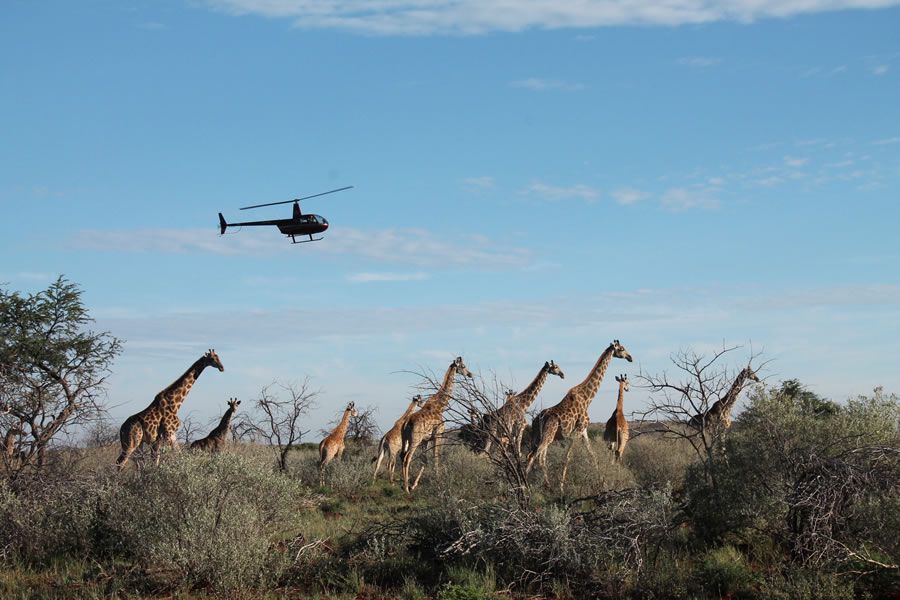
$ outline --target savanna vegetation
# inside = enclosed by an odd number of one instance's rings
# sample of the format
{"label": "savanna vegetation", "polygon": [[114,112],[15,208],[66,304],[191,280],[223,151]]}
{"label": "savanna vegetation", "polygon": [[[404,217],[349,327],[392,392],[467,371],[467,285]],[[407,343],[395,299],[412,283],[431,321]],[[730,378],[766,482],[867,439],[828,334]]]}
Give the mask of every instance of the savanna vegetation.
{"label": "savanna vegetation", "polygon": [[[568,447],[554,442],[547,456],[548,485],[539,469],[525,472],[530,436],[527,430],[520,452],[509,443],[514,433],[487,426],[484,416],[504,402],[503,385],[477,377],[458,386],[450,403],[440,464],[420,448],[415,464],[426,467],[420,487],[408,495],[383,472],[372,481],[377,439],[369,411],[361,410],[348,424],[344,456],[319,472],[319,452],[304,420],[317,398],[307,382],[274,384],[240,406],[230,423],[232,434],[222,452],[166,451],[157,467],[145,458],[117,471],[118,430],[104,421],[103,385],[122,344],[110,334],[94,332],[76,286],[62,279],[37,295],[0,292],[0,435],[4,442],[0,486],[0,598],[434,598],[440,600],[503,598],[883,598],[900,596],[900,401],[882,390],[839,403],[822,398],[795,381],[749,383],[745,406],[729,424],[715,417],[714,404],[726,398],[741,370],[730,368],[731,348],[706,358],[686,350],[673,356],[674,375],[641,374],[632,384],[649,390],[652,399],[642,419],[631,418],[631,438],[618,462],[603,440],[603,426],[589,428],[589,447],[575,443],[565,483],[560,478]],[[423,389],[435,389],[425,376]]]}

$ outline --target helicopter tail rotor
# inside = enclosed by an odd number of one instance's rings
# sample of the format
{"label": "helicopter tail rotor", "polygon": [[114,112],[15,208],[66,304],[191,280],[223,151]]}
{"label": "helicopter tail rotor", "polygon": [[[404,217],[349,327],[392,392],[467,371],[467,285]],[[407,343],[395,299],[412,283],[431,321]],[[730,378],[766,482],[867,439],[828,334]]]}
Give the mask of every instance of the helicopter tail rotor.
{"label": "helicopter tail rotor", "polygon": [[222,213],[218,213],[219,219],[220,230],[220,234],[224,234],[228,225],[223,216]]}

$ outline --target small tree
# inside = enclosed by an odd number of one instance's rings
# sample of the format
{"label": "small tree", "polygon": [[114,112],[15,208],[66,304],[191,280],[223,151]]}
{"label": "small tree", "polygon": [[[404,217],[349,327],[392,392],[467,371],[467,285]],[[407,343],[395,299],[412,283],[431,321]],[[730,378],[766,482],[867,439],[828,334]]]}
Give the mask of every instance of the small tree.
{"label": "small tree", "polygon": [[[636,378],[640,386],[650,391],[647,410],[640,414],[642,423],[648,420],[654,421],[653,432],[662,433],[664,437],[686,439],[691,445],[704,466],[704,472],[715,487],[715,471],[717,452],[722,448],[723,424],[721,419],[707,419],[711,409],[715,403],[723,400],[737,382],[737,372],[723,364],[725,357],[739,348],[738,346],[722,347],[710,356],[699,354],[690,349],[684,349],[672,355],[671,360],[676,369],[677,376],[671,377],[665,370],[660,374],[649,374],[642,372]],[[747,362],[748,368],[758,356],[752,354]],[[651,431],[645,427],[638,434]]]}
{"label": "small tree", "polygon": [[346,438],[362,446],[371,446],[379,436],[381,432],[374,419],[374,415],[377,410],[376,406],[368,406],[358,412],[357,416],[350,418],[347,431]]}
{"label": "small tree", "polygon": [[0,289],[0,404],[5,405],[6,414],[0,417],[0,434],[19,431],[17,458],[14,470],[8,462],[5,469],[13,478],[27,468],[41,468],[45,465],[48,447],[58,435],[93,422],[103,414],[105,386],[113,360],[121,352],[122,342],[107,332],[95,332],[87,329],[92,320],[82,300],[82,292],[78,286],[61,276],[44,291],[27,295]]}
{"label": "small tree", "polygon": [[[252,438],[257,437],[266,442],[276,450],[280,470],[285,471],[287,467],[287,457],[292,447],[300,443],[302,436],[310,432],[301,430],[301,418],[307,415],[311,409],[315,407],[319,392],[309,390],[309,377],[301,383],[291,383],[283,384],[276,381],[262,388],[254,405],[255,415],[235,425],[235,431],[242,432]],[[285,397],[279,396],[280,391]]]}

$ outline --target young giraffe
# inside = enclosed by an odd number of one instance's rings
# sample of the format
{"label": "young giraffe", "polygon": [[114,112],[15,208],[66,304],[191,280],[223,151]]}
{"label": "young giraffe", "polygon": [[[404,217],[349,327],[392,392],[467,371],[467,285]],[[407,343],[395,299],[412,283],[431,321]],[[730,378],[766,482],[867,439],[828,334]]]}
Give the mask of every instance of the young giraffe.
{"label": "young giraffe", "polygon": [[[587,430],[589,424],[588,407],[599,389],[608,366],[613,357],[624,359],[632,363],[632,357],[618,340],[614,340],[602,354],[583,382],[571,388],[558,404],[540,412],[532,423],[532,450],[529,455],[525,471],[529,473],[536,459],[539,463],[543,471],[545,483],[549,486],[546,467],[546,456],[549,446],[556,440],[562,441],[571,436],[581,438],[592,457],[596,460],[596,456],[591,448]],[[560,486],[564,485],[568,464],[575,440],[569,442],[561,477]]]}
{"label": "young giraffe", "polygon": [[320,442],[319,446],[320,462],[319,460],[320,481],[324,486],[324,470],[327,464],[337,457],[339,461],[342,457],[345,447],[344,439],[348,428],[350,418],[358,415],[354,402],[350,402],[345,409],[341,420],[335,429],[325,438]]}
{"label": "young giraffe", "polygon": [[116,462],[119,468],[123,467],[133,452],[142,444],[151,445],[151,454],[157,465],[159,461],[159,452],[163,444],[178,448],[175,436],[180,423],[176,413],[197,379],[206,367],[213,366],[221,372],[224,368],[218,356],[212,348],[189,367],[185,373],[156,395],[154,399],[148,407],[127,419],[120,428],[121,453]]}
{"label": "young giraffe", "polygon": [[713,425],[721,424],[724,429],[729,429],[732,423],[731,411],[748,379],[755,382],[760,382],[759,378],[752,367],[748,366],[739,372],[728,392],[713,404],[704,415],[694,415],[688,423],[693,427],[699,429]]}
{"label": "young giraffe", "polygon": [[232,418],[240,402],[236,397],[228,401],[228,408],[221,419],[219,423],[206,437],[194,441],[190,445],[190,450],[203,450],[216,453],[221,451],[226,442]]}
{"label": "young giraffe", "polygon": [[450,403],[455,376],[459,374],[470,378],[474,377],[464,364],[462,357],[457,357],[449,366],[441,385],[437,392],[426,400],[419,411],[411,415],[401,429],[401,436],[402,442],[401,449],[404,490],[408,493],[415,489],[424,470],[424,465],[420,470],[411,489],[409,483],[409,469],[415,452],[419,445],[430,439],[434,446],[434,460],[436,469],[439,462],[439,447],[441,442],[440,438],[444,430],[444,421],[443,412]]}
{"label": "young giraffe", "polygon": [[397,457],[400,451],[402,443],[402,437],[401,432],[403,426],[414,410],[422,405],[422,396],[419,394],[413,397],[407,409],[395,423],[391,429],[382,436],[378,448],[378,454],[372,461],[376,463],[373,478],[373,482],[377,480],[377,476],[382,460],[387,456],[389,461],[387,465],[389,473],[389,480],[393,484]]}
{"label": "young giraffe", "polygon": [[521,450],[521,443],[526,425],[526,412],[536,399],[549,374],[553,374],[564,380],[564,373],[554,361],[550,360],[543,365],[534,379],[523,391],[517,394],[507,393],[506,403],[501,407],[484,415],[482,422],[482,433],[485,437],[485,444],[481,451],[485,454],[489,452],[494,439],[505,439],[512,444],[518,454]]}
{"label": "young giraffe", "polygon": [[604,441],[608,442],[610,450],[614,450],[616,462],[620,460],[629,439],[629,425],[624,415],[623,408],[624,393],[629,390],[629,383],[626,375],[624,374],[615,378],[619,385],[616,408],[610,418],[607,422],[603,437]]}

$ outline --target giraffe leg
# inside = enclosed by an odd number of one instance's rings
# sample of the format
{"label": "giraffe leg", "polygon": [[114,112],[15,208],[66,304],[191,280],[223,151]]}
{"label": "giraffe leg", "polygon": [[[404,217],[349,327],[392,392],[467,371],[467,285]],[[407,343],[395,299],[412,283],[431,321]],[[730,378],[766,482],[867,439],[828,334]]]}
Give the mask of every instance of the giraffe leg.
{"label": "giraffe leg", "polygon": [[432,437],[434,446],[433,451],[435,472],[437,472],[440,460],[440,447],[442,444],[442,437],[445,429],[445,425],[442,421],[435,429]]}
{"label": "giraffe leg", "polygon": [[[386,452],[384,440],[382,440],[379,445],[378,454],[375,460],[375,467],[373,477],[373,484],[377,479],[377,475],[382,461],[385,457]],[[389,463],[388,470],[392,471]]]}
{"label": "giraffe leg", "polygon": [[597,462],[597,457],[592,447],[588,433],[586,428],[579,434],[584,443],[585,447],[595,463]]}
{"label": "giraffe leg", "polygon": [[564,486],[567,474],[567,471],[571,456],[571,453],[574,447],[576,439],[572,439],[567,441],[567,449],[565,455],[563,467],[560,480],[560,492],[562,493],[564,489]]}
{"label": "giraffe leg", "polygon": [[421,439],[417,439],[415,436],[410,440],[408,441],[408,445],[403,454],[402,472],[404,481],[404,489],[406,493],[410,493],[409,480],[409,469],[414,455],[417,448],[421,443]]}
{"label": "giraffe leg", "polygon": [[120,434],[121,452],[116,461],[118,469],[122,469],[132,454],[141,445],[143,434],[143,430],[139,423],[127,420],[120,429]]}

